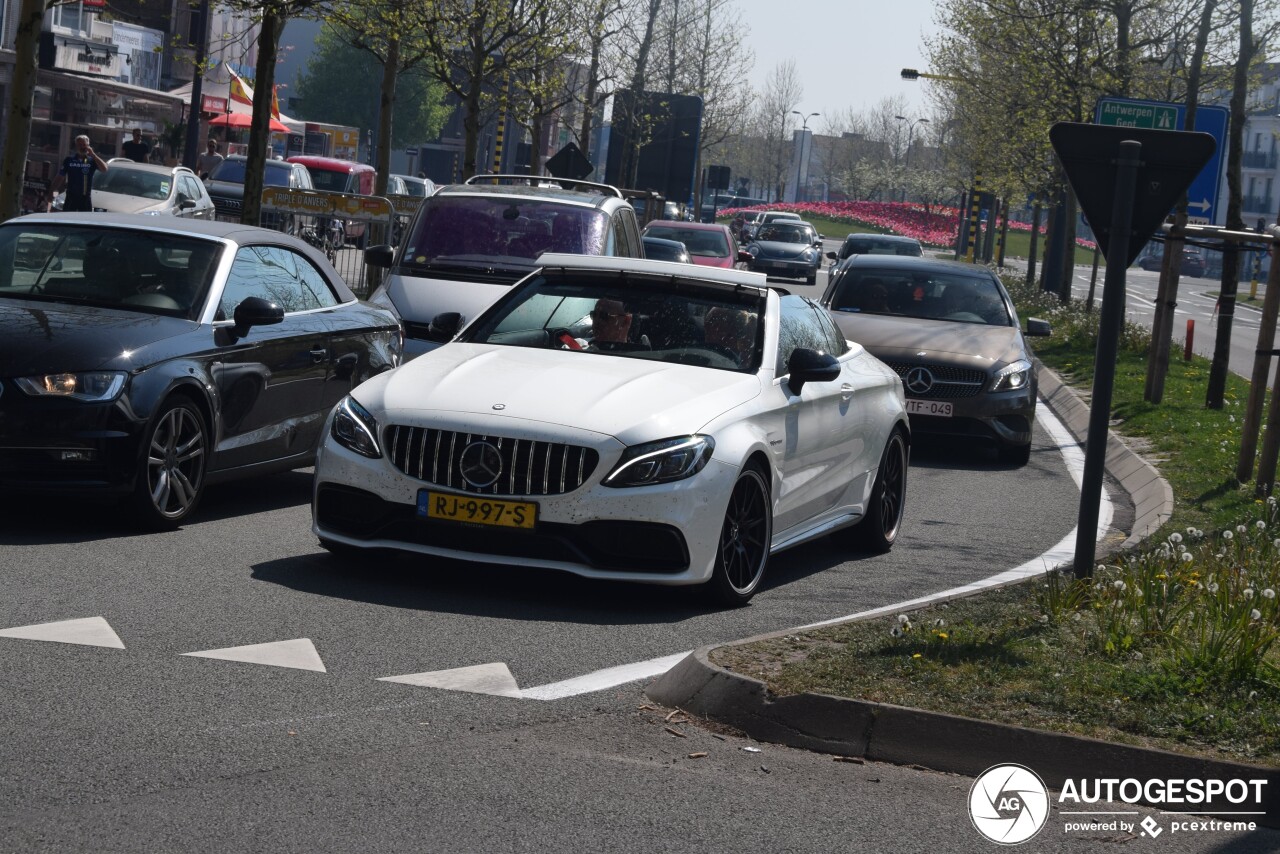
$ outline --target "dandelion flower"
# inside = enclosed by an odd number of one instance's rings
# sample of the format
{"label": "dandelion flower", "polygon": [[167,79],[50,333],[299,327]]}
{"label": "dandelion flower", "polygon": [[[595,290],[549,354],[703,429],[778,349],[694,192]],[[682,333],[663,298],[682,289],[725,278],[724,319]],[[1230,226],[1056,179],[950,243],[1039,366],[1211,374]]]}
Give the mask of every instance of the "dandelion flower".
{"label": "dandelion flower", "polygon": [[1255,527],[1259,530],[1265,530],[1267,526],[1264,520],[1259,519],[1255,523]]}
{"label": "dandelion flower", "polygon": [[899,614],[897,618],[899,625],[905,625],[909,623],[909,619],[907,615],[903,614]]}
{"label": "dandelion flower", "polygon": [[1233,539],[1233,535],[1232,531],[1226,530],[1228,531],[1224,531],[1222,535],[1224,539],[1229,541]]}
{"label": "dandelion flower", "polygon": [[1257,696],[1257,690],[1251,690],[1247,698],[1251,701],[1255,700]]}
{"label": "dandelion flower", "polygon": [[1174,532],[1168,537],[1169,541],[1176,544],[1182,542],[1183,537],[1180,533]]}
{"label": "dandelion flower", "polygon": [[1118,579],[1113,582],[1113,587],[1118,591],[1122,591],[1126,589],[1126,584],[1122,579]]}
{"label": "dandelion flower", "polygon": [[1185,545],[1180,544],[1176,546],[1176,550],[1178,554],[1183,554],[1187,552],[1187,549]]}
{"label": "dandelion flower", "polygon": [[1042,614],[1037,617],[1037,621],[1043,624],[1048,623],[1050,618],[1047,614]]}
{"label": "dandelion flower", "polygon": [[1228,417],[1229,423],[1235,423],[1235,419],[1236,420],[1234,415],[1229,415]]}
{"label": "dandelion flower", "polygon": [[1193,559],[1193,555],[1189,552],[1184,552],[1181,556],[1181,560],[1185,563],[1190,563]]}
{"label": "dandelion flower", "polygon": [[1276,594],[1274,590],[1270,588],[1267,588],[1262,591],[1262,596],[1267,599],[1270,600],[1274,599]]}
{"label": "dandelion flower", "polygon": [[1255,593],[1254,588],[1245,588],[1242,594],[1246,600],[1252,599]]}
{"label": "dandelion flower", "polygon": [[1241,534],[1247,533],[1247,528],[1244,524],[1237,525],[1236,531]]}
{"label": "dandelion flower", "polygon": [[1215,582],[1206,585],[1207,591],[1212,594],[1216,594],[1219,589],[1219,585]]}
{"label": "dandelion flower", "polygon": [[1136,651],[1132,654],[1134,659],[1140,661],[1144,659],[1143,653]]}
{"label": "dandelion flower", "polygon": [[944,632],[938,632],[937,635],[939,639],[943,640],[947,640],[949,637],[948,633]]}
{"label": "dandelion flower", "polygon": [[1250,618],[1255,621],[1261,619],[1261,612],[1257,609],[1252,609],[1250,612]]}
{"label": "dandelion flower", "polygon": [[923,656],[922,655],[921,653],[916,653],[912,655],[912,659],[919,659]]}
{"label": "dandelion flower", "polygon": [[1134,588],[1134,594],[1136,598],[1142,598],[1144,594],[1141,588]]}
{"label": "dandelion flower", "polygon": [[945,619],[940,618],[934,619],[933,625],[936,627],[942,627],[946,625]]}
{"label": "dandelion flower", "polygon": [[1273,541],[1273,546],[1278,549],[1280,549],[1280,538],[1278,538]]}
{"label": "dandelion flower", "polygon": [[894,626],[890,632],[891,636],[895,638],[899,638],[903,636],[903,632],[900,627]]}

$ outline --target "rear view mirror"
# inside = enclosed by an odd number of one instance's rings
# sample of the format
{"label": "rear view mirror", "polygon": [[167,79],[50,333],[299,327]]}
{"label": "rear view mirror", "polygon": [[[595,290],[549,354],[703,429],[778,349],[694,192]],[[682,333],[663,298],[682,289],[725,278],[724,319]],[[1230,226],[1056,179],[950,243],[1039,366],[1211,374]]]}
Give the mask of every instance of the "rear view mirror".
{"label": "rear view mirror", "polygon": [[749,263],[754,259],[750,252],[749,252],[744,249],[739,249],[737,261],[744,263]]}
{"label": "rear view mirror", "polygon": [[366,264],[370,266],[390,269],[392,267],[394,259],[394,248],[389,245],[383,244],[370,247],[366,249],[364,255]]}
{"label": "rear view mirror", "polygon": [[792,392],[798,395],[807,382],[827,382],[839,378],[841,369],[838,360],[833,355],[806,348],[796,348],[788,360],[787,367],[789,376],[788,384]]}
{"label": "rear view mirror", "polygon": [[837,252],[831,251],[825,252],[825,257],[833,261],[839,261],[840,258]]}
{"label": "rear view mirror", "polygon": [[233,336],[237,340],[246,336],[253,326],[280,324],[284,318],[284,311],[281,307],[262,298],[250,296],[246,298],[237,305],[233,313],[234,325],[231,331]]}
{"label": "rear view mirror", "polygon": [[433,336],[444,337],[452,339],[462,327],[462,318],[459,312],[444,312],[435,315],[430,324],[429,331]]}
{"label": "rear view mirror", "polygon": [[1027,326],[1026,335],[1036,337],[1046,337],[1051,335],[1052,331],[1049,322],[1042,319],[1030,318],[1027,321]]}

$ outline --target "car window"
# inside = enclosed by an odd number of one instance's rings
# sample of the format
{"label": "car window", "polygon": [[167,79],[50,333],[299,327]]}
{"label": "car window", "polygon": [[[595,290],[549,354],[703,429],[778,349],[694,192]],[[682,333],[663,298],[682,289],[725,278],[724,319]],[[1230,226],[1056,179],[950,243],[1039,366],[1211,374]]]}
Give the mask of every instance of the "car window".
{"label": "car window", "polygon": [[775,221],[762,227],[758,236],[759,240],[798,244],[811,244],[817,239],[816,234],[811,227],[793,224],[785,221]]}
{"label": "car window", "polygon": [[794,350],[798,348],[806,348],[838,356],[844,350],[843,342],[833,353],[831,337],[818,317],[820,309],[806,298],[794,295],[787,295],[780,298],[781,310],[779,328],[779,340],[776,365],[776,370],[779,378],[788,374],[787,365]]}
{"label": "car window", "polygon": [[755,372],[760,364],[764,294],[755,289],[742,289],[684,281],[669,283],[622,281],[615,275],[601,275],[597,270],[551,276],[533,276],[464,332],[461,340],[477,343],[566,350],[584,355],[640,359],[732,371]]}
{"label": "car window", "polygon": [[13,219],[0,230],[0,298],[38,302],[75,303],[195,319],[199,314],[222,247],[218,243],[156,232],[103,228],[67,227],[54,224],[25,224]]}
{"label": "car window", "polygon": [[118,165],[104,172],[100,171],[94,174],[93,183],[94,190],[154,200],[164,200],[169,198],[174,186],[173,176],[167,173],[158,173],[125,167]]}
{"label": "car window", "polygon": [[351,187],[353,175],[346,172],[333,171],[314,167],[307,167],[314,188],[322,191],[339,192],[351,192]]}
{"label": "car window", "polygon": [[605,254],[607,234],[612,231],[609,217],[601,211],[546,199],[521,199],[498,194],[469,196],[436,194],[425,199],[405,248],[401,264],[418,267],[520,270],[532,269],[534,260],[544,252],[597,255]]}
{"label": "car window", "polygon": [[645,231],[646,235],[684,243],[691,256],[722,258],[730,256],[730,249],[725,232],[718,230],[685,228],[679,227],[650,225]]}
{"label": "car window", "polygon": [[205,194],[200,183],[190,176],[184,175],[179,175],[179,191],[192,200],[198,202],[202,200]]}
{"label": "car window", "polygon": [[287,313],[326,307],[337,304],[337,300],[328,284],[307,259],[284,247],[263,245],[242,247],[236,254],[219,306],[218,319],[232,319],[235,307],[248,297],[259,297],[280,306]]}
{"label": "car window", "polygon": [[848,268],[837,282],[829,304],[833,311],[887,315],[1003,326],[1012,324],[1004,299],[995,282],[987,276],[904,268],[855,267]]}

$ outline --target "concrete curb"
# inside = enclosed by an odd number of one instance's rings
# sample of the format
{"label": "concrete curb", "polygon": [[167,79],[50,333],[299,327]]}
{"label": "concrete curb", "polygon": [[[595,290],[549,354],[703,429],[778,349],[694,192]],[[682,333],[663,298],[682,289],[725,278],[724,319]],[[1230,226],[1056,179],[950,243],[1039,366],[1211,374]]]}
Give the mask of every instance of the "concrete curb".
{"label": "concrete curb", "polygon": [[[1135,516],[1129,535],[1119,548],[1123,551],[1134,547],[1165,524],[1173,514],[1174,502],[1172,490],[1156,469],[1113,432],[1109,432],[1105,469],[1132,499]],[[1036,366],[1040,395],[1082,446],[1086,443],[1090,406],[1060,376],[1037,360]]]}
{"label": "concrete curb", "polygon": [[[1260,799],[1229,805],[1234,810],[1264,811],[1266,815],[1242,817],[1267,827],[1280,827],[1280,769],[1205,759],[1164,751],[890,705],[818,694],[774,697],[760,681],[720,668],[708,659],[715,646],[695,651],[648,687],[646,693],[654,701],[736,727],[756,739],[815,751],[974,776],[997,764],[1018,763],[1035,770],[1051,789],[1061,789],[1067,780],[1117,779],[1160,780],[1220,779],[1268,780]],[[1142,800],[1152,807],[1169,806]]]}
{"label": "concrete curb", "polygon": [[[696,650],[646,688],[647,695],[657,702],[733,726],[758,739],[799,748],[976,776],[995,764],[1014,762],[1033,768],[1051,788],[1061,788],[1067,779],[1267,779],[1261,801],[1232,807],[1266,811],[1257,821],[1262,825],[1280,828],[1280,770],[1238,763],[1202,759],[1164,751],[914,709],[818,694],[773,697],[764,683],[722,668],[709,661],[714,646]],[[1172,490],[1152,466],[1113,434],[1109,438],[1105,469],[1133,499],[1136,519],[1122,549],[1134,546],[1169,519],[1173,508]],[[1041,396],[1082,445],[1087,433],[1089,407],[1055,372],[1037,363]],[[738,641],[726,646],[743,645],[796,632],[795,628]]]}

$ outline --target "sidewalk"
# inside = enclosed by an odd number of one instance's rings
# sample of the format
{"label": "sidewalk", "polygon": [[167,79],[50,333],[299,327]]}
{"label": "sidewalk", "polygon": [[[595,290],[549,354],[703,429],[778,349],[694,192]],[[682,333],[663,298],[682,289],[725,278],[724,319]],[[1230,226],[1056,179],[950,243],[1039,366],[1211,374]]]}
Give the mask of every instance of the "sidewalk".
{"label": "sidewalk", "polygon": [[[646,694],[656,702],[738,728],[752,738],[815,751],[976,776],[996,764],[1019,763],[1035,769],[1050,788],[1061,788],[1065,781],[1097,778],[1180,779],[1267,779],[1262,799],[1247,808],[1266,812],[1256,819],[1261,826],[1280,827],[1280,770],[1206,759],[1158,750],[853,699],[813,694],[772,697],[764,683],[719,667],[710,660],[714,646],[695,651],[648,687]],[[1153,467],[1114,435],[1109,436],[1106,471],[1132,499],[1135,514],[1126,540],[1110,550],[1127,549],[1139,543],[1168,519],[1173,509],[1172,490]],[[1042,398],[1082,443],[1088,422],[1088,405],[1050,369],[1037,365]],[[798,633],[795,628],[730,643],[736,646]]]}

